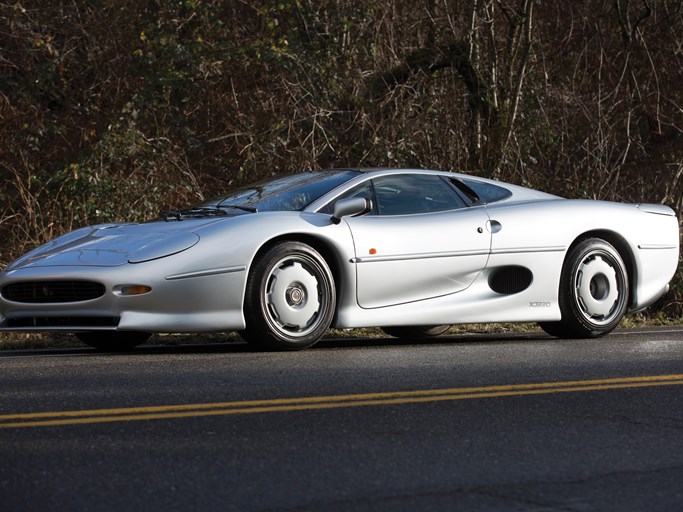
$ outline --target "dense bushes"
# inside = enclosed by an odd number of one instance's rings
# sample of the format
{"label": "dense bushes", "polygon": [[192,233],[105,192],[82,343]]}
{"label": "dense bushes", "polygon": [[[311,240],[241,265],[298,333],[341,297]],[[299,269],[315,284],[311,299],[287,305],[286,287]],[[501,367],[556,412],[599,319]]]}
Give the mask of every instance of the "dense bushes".
{"label": "dense bushes", "polygon": [[[0,229],[0,263],[4,264],[26,249],[74,226],[117,219],[138,220],[154,216],[159,208],[179,206],[220,190],[273,173],[332,166],[413,166],[460,170],[491,176],[567,196],[630,201],[666,202],[680,213],[683,207],[682,11],[678,0],[610,0],[567,2],[516,0],[275,1],[125,0],[110,2],[87,0],[43,2],[35,1],[0,3]],[[679,285],[663,309],[670,315],[680,315],[679,299],[683,293]]]}

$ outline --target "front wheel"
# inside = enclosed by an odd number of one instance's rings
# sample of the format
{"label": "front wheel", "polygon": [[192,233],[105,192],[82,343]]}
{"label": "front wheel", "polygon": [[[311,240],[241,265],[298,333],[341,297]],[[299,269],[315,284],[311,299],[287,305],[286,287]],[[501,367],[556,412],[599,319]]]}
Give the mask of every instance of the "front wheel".
{"label": "front wheel", "polygon": [[330,326],[336,307],[336,294],[334,280],[329,267],[322,256],[313,248],[301,242],[287,241],[273,246],[255,260],[248,279],[245,296],[245,313],[247,328],[241,335],[246,341],[262,348],[281,350],[297,350],[309,347],[316,343]]}
{"label": "front wheel", "polygon": [[559,302],[562,318],[559,322],[544,322],[539,324],[547,333],[562,338],[595,338],[609,333],[618,325],[626,311],[628,305],[629,289],[628,277],[624,262],[616,249],[606,241],[596,238],[590,238],[581,242],[571,250],[565,262],[561,276]]}

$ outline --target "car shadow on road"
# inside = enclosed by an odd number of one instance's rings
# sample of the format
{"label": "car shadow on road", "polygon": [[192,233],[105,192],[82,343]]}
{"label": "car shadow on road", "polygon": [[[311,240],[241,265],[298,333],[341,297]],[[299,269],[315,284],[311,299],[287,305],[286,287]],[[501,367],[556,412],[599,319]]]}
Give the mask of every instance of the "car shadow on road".
{"label": "car shadow on road", "polygon": [[[0,358],[36,356],[100,356],[104,355],[119,356],[151,354],[206,354],[253,353],[264,352],[260,348],[250,345],[238,338],[227,337],[226,341],[214,340],[208,342],[166,343],[154,338],[149,342],[128,351],[102,351],[85,346],[78,346],[63,348],[37,348],[0,350]],[[385,347],[443,345],[460,345],[499,342],[510,343],[514,342],[547,341],[550,337],[540,332],[508,332],[504,333],[462,333],[423,338],[365,337],[341,336],[324,338],[306,351],[384,348]]]}
{"label": "car shadow on road", "polygon": [[526,342],[536,340],[548,340],[549,336],[540,332],[518,332],[516,333],[474,333],[448,334],[439,336],[422,338],[416,337],[397,338],[391,337],[364,338],[344,337],[323,339],[309,350],[352,348],[370,348],[417,345],[439,345],[460,344],[521,341]]}

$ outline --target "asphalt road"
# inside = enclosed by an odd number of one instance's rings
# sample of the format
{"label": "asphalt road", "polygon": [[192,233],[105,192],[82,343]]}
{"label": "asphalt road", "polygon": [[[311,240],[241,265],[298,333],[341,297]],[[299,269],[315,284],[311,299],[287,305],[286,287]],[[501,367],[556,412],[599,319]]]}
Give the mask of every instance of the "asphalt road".
{"label": "asphalt road", "polygon": [[683,511],[683,328],[631,332],[619,331],[599,341],[550,339],[540,334],[468,335],[430,340],[328,340],[307,351],[295,353],[257,353],[240,344],[177,347],[143,346],[131,354],[99,354],[91,350],[0,351],[0,511],[160,510],[351,511],[399,510],[528,511]]}

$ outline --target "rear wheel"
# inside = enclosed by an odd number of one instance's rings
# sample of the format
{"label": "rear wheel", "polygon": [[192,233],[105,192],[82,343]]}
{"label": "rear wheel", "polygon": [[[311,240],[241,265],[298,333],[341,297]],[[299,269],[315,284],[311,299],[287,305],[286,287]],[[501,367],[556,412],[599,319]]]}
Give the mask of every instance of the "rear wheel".
{"label": "rear wheel", "polygon": [[92,347],[102,351],[110,351],[115,352],[128,351],[139,345],[144,343],[151,335],[150,333],[131,331],[92,331],[88,332],[77,333],[76,336],[80,341]]}
{"label": "rear wheel", "polygon": [[444,333],[450,329],[451,325],[439,325],[437,326],[404,326],[382,327],[382,331],[391,336],[399,338],[422,338],[438,336]]}
{"label": "rear wheel", "polygon": [[245,331],[241,333],[242,337],[251,344],[263,348],[281,350],[297,350],[309,347],[316,343],[330,326],[336,308],[336,294],[334,280],[329,267],[322,256],[312,247],[301,242],[287,241],[273,246],[255,260],[248,279],[245,296],[245,314],[247,326]]}
{"label": "rear wheel", "polygon": [[539,324],[547,333],[560,338],[595,338],[609,333],[618,325],[627,309],[629,292],[628,278],[624,262],[616,249],[606,241],[596,238],[590,238],[581,242],[571,250],[565,262],[561,276],[559,302],[562,318],[560,322],[543,322]]}

